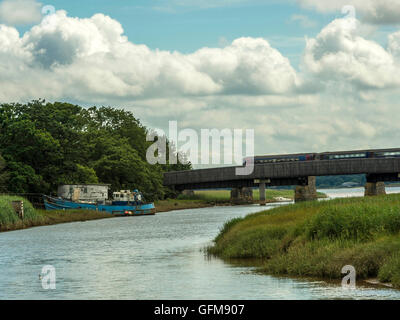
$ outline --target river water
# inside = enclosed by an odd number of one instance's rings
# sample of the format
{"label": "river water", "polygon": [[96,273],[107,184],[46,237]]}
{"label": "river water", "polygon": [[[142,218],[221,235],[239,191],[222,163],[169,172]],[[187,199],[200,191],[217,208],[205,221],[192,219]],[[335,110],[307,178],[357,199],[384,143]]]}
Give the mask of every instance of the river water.
{"label": "river water", "polygon": [[[338,284],[328,284],[322,281],[314,281],[275,277],[257,274],[254,268],[227,263],[217,258],[208,258],[201,249],[209,245],[225,221],[261,210],[256,204],[250,206],[205,208],[162,213],[149,217],[120,218],[47,226],[0,234],[0,299],[400,299],[400,290],[363,287],[359,283],[356,290],[342,289]],[[39,275],[44,265],[53,265],[56,272],[56,290],[43,290]],[[341,196],[362,195],[362,189],[343,189],[339,190],[322,190],[333,197]],[[390,192],[400,192],[400,188],[392,188]],[[267,206],[273,208],[276,204]]]}

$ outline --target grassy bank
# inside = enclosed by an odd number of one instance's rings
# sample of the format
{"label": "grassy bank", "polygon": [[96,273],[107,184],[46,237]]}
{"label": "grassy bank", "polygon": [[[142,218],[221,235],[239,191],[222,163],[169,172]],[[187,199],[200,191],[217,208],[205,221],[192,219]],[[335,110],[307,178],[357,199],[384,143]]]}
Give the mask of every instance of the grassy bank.
{"label": "grassy bank", "polygon": [[155,202],[155,205],[157,212],[166,212],[176,210],[190,209],[199,208],[210,207],[215,205],[216,203],[212,201],[203,200],[199,199],[195,200],[179,199],[168,199],[166,200],[160,200]]}
{"label": "grassy bank", "polygon": [[[64,223],[102,219],[109,218],[114,218],[111,214],[88,210],[47,211],[34,209],[29,201],[20,197],[10,196],[0,196],[0,232],[11,231],[29,228],[32,227],[50,225]],[[209,207],[215,205],[213,201],[199,200],[167,199],[169,200],[156,201],[155,205],[158,212],[165,212],[175,210]],[[24,200],[24,213],[25,215],[23,220],[19,218],[12,207],[11,201]]]}
{"label": "grassy bank", "polygon": [[[93,211],[76,210],[60,211],[52,211],[38,210],[34,209],[29,201],[20,197],[8,196],[0,196],[0,232],[10,231],[24,229],[32,227],[57,224],[69,222],[86,221],[113,217],[110,214]],[[15,213],[10,202],[19,200],[24,200],[24,219],[20,219]]]}
{"label": "grassy bank", "polygon": [[[230,203],[230,190],[201,190],[199,191],[195,191],[193,195],[180,195],[177,199],[184,200],[196,200],[208,202],[221,203]],[[276,198],[280,197],[285,198],[292,200],[294,199],[294,190],[280,189],[266,189],[266,201],[271,203],[272,202],[276,202]],[[253,192],[253,198],[255,202],[260,200],[259,194],[259,190],[255,189]],[[321,198],[325,198],[327,196],[323,193],[318,192],[318,196]]]}
{"label": "grassy bank", "polygon": [[300,276],[336,279],[342,279],[341,268],[346,265],[353,265],[357,272],[357,279],[376,278],[383,282],[390,282],[396,287],[400,289],[400,194],[375,197],[338,199],[319,202],[308,202],[290,205],[254,214],[227,222],[215,240],[215,245],[209,248],[209,253],[225,258],[261,259],[264,261],[262,269],[265,273],[279,275]]}

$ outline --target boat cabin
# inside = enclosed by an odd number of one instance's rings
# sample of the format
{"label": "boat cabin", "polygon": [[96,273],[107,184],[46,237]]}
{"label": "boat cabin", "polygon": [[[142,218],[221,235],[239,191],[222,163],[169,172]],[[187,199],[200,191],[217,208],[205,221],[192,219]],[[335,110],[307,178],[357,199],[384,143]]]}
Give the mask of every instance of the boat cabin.
{"label": "boat cabin", "polygon": [[121,191],[113,193],[113,201],[124,202],[128,202],[135,201],[134,197],[134,193],[129,190],[121,190]]}
{"label": "boat cabin", "polygon": [[111,185],[107,184],[84,184],[80,185],[62,185],[58,187],[58,191],[57,193],[58,197],[68,200],[79,202],[103,202],[108,199],[108,195],[109,189]]}

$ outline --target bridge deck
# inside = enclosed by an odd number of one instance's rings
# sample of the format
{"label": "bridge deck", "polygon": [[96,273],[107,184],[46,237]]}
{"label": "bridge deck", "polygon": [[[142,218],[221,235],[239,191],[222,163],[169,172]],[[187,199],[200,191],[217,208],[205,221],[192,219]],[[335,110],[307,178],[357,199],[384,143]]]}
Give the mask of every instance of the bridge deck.
{"label": "bridge deck", "polygon": [[226,167],[174,172],[169,172],[164,174],[164,185],[169,186],[174,186],[180,188],[200,188],[246,186],[254,186],[254,179],[271,179],[271,185],[284,185],[297,184],[298,179],[311,176],[348,175],[354,174],[385,175],[390,174],[398,178],[400,171],[400,158],[375,158],[371,159],[354,159],[332,160],[322,160],[291,162],[274,163],[258,164],[254,166],[253,174],[245,176],[237,175],[235,171],[236,167]]}

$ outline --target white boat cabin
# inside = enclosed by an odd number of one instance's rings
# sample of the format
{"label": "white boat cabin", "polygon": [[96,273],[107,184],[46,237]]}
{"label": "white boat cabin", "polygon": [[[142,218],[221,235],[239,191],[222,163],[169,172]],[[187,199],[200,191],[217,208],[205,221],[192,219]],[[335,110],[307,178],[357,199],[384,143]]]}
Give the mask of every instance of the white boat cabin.
{"label": "white boat cabin", "polygon": [[132,191],[128,190],[121,190],[121,191],[113,193],[113,201],[119,201],[126,202],[135,201],[134,193]]}
{"label": "white boat cabin", "polygon": [[63,185],[59,186],[57,194],[61,198],[74,201],[91,202],[100,202],[104,201],[108,199],[108,193],[110,185],[106,184],[86,184],[84,185]]}

